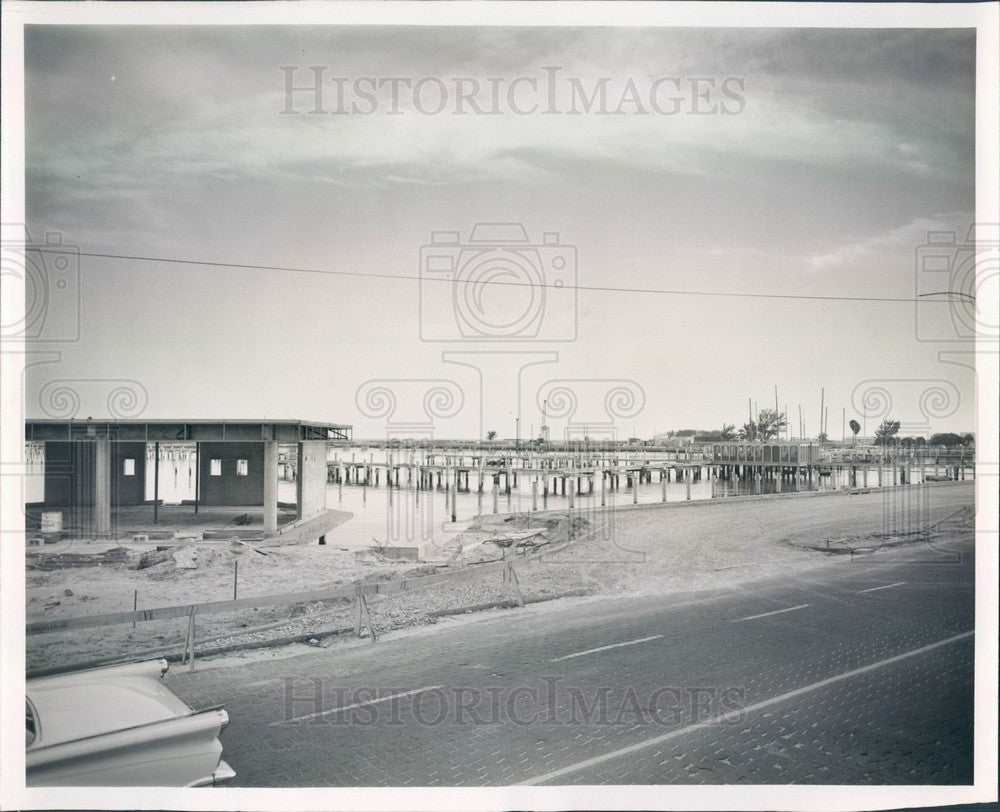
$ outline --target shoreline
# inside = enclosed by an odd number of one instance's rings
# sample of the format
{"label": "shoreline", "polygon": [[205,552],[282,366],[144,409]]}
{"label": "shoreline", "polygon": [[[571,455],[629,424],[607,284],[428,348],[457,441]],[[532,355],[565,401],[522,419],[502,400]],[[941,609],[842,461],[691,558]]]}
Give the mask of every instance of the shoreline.
{"label": "shoreline", "polygon": [[[524,600],[550,599],[572,590],[588,591],[596,598],[691,593],[746,584],[777,574],[789,574],[851,558],[810,549],[827,537],[865,539],[877,530],[885,495],[873,493],[851,497],[851,502],[791,500],[776,502],[778,495],[745,497],[740,512],[725,509],[726,500],[702,503],[699,511],[622,510],[618,507],[588,514],[588,537],[559,552],[542,553],[541,560],[526,566],[514,559]],[[117,565],[91,568],[79,594],[59,595],[64,588],[81,582],[75,569],[29,572],[27,580],[30,621],[132,609],[132,590],[142,588],[145,599],[138,606],[173,605],[232,596],[232,566],[238,558],[240,582],[249,594],[267,595],[325,584],[389,580],[441,571],[441,566],[385,560],[369,552],[344,552],[329,538],[327,547],[299,545],[287,548],[267,548],[267,557],[248,552],[195,550],[206,555],[190,570],[165,563],[138,571]],[[177,653],[183,648],[185,622],[152,620],[133,629],[128,625],[30,636],[27,641],[28,664],[34,672],[68,660],[91,662],[126,650]],[[225,641],[228,631],[240,634],[231,647],[234,651],[269,638],[322,633],[351,626],[353,601],[335,600],[199,617],[197,636]],[[413,592],[371,597],[369,603],[374,625],[382,633],[407,627],[435,625],[443,614],[495,603],[503,597],[500,572],[477,574],[471,570],[469,577]],[[966,487],[932,488],[942,505],[934,507],[932,518],[937,522],[957,507],[973,507],[972,483],[955,483]],[[473,525],[460,536],[478,535],[469,547],[499,551],[481,540],[506,524],[503,516],[489,515],[496,521]],[[523,523],[559,522],[567,511],[521,514]],[[560,525],[555,523],[547,528],[550,543]],[[960,532],[973,533],[971,523]]]}

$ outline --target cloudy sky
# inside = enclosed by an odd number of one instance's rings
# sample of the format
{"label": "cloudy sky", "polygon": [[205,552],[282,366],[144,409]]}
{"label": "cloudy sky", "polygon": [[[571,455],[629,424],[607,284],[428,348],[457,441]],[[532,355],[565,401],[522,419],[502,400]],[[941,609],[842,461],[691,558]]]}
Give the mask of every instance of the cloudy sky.
{"label": "cloudy sky", "polygon": [[[938,361],[938,352],[965,348],[945,304],[916,312],[911,302],[689,295],[678,292],[899,299],[954,283],[919,269],[930,232],[956,232],[961,243],[974,217],[974,36],[971,30],[863,30],[269,27],[35,27],[26,34],[27,216],[33,237],[54,231],[84,252],[223,263],[232,267],[81,257],[81,340],[61,346],[62,362],[35,368],[28,380],[28,413],[44,417],[53,380],[82,380],[80,416],[107,416],[103,381],[139,381],[148,417],[294,417],[354,423],[357,436],[380,436],[401,424],[428,421],[424,396],[435,380],[452,381],[453,407],[432,412],[437,435],[475,436],[491,428],[512,437],[520,413],[523,437],[540,423],[539,393],[557,384],[577,394],[579,409],[554,421],[553,430],[610,420],[604,398],[616,381],[634,394],[631,407],[613,412],[620,435],[744,422],[748,397],[773,406],[775,385],[797,431],[801,403],[809,433],[818,431],[820,390],[825,386],[831,436],[840,438],[842,409],[861,420],[861,391],[882,388],[891,400],[891,415],[919,430],[974,430],[972,371]],[[574,250],[561,288],[547,287],[532,341],[471,340],[458,324],[451,284],[422,284],[421,249],[436,231],[460,231],[460,246],[478,222],[522,222],[534,244],[548,231]],[[519,308],[526,288],[515,285],[484,290],[485,308]],[[403,82],[395,108],[386,83],[368,100],[369,78],[426,81],[416,100]],[[286,75],[298,86],[311,84],[310,66],[322,67],[322,114],[315,114],[312,92],[285,93]],[[371,398],[373,379],[395,394],[398,408],[388,416]],[[551,248],[517,255],[551,276]],[[580,100],[603,86],[609,99],[603,111]],[[458,101],[456,86],[480,88],[476,106]],[[872,419],[886,410],[884,395],[871,396]],[[434,113],[440,86],[448,93],[445,110]],[[245,266],[300,268],[324,273],[253,269]]]}

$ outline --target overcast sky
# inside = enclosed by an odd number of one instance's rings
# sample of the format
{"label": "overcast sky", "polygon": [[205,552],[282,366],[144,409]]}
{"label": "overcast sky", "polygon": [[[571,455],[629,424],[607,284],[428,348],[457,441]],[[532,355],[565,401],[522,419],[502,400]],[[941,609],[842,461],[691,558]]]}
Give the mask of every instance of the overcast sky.
{"label": "overcast sky", "polygon": [[[818,429],[821,386],[826,388],[831,437],[840,438],[842,408],[860,420],[858,387],[882,386],[892,399],[891,415],[915,429],[973,431],[973,372],[938,361],[938,351],[966,346],[918,339],[956,339],[946,304],[917,325],[913,304],[720,297],[585,290],[594,287],[912,299],[917,288],[917,250],[931,232],[957,231],[961,241],[974,217],[974,36],[971,30],[747,30],[262,27],[81,27],[29,27],[26,39],[27,213],[33,237],[57,230],[83,251],[348,272],[355,276],[82,258],[82,340],[63,347],[62,363],[35,368],[28,381],[28,414],[46,416],[45,385],[56,379],[81,379],[81,416],[109,416],[98,380],[135,379],[148,391],[147,417],[293,417],[355,424],[357,436],[381,436],[399,423],[424,421],[424,381],[452,380],[461,394],[434,426],[437,436],[513,435],[519,410],[523,437],[540,424],[539,393],[561,381],[579,397],[574,424],[607,421],[603,397],[612,380],[641,393],[616,422],[620,436],[745,422],[748,397],[773,406],[775,384],[797,430],[800,403],[811,435]],[[535,243],[548,231],[576,250],[577,305],[560,289],[547,289],[537,340],[516,343],[462,340],[450,284],[420,287],[420,251],[434,231],[457,230],[465,243],[476,222],[522,222]],[[350,90],[357,77],[440,78],[451,93],[445,112],[424,115],[404,90],[396,115],[384,90],[372,105]],[[294,93],[289,115],[282,66],[294,67],[297,85],[311,82],[308,66],[324,66],[324,108],[337,103],[332,77],[347,78],[346,114],[310,115],[312,94]],[[478,81],[480,108],[489,104],[489,78],[502,89],[498,114],[454,113],[456,77]],[[572,80],[589,94],[606,76],[610,114],[573,114]],[[387,417],[356,392],[369,379],[396,381],[397,410]],[[444,361],[441,353],[479,351],[484,393],[472,368]],[[517,306],[524,288],[486,291],[487,306]],[[543,102],[535,112],[517,115],[504,95],[518,76],[538,82],[519,84],[516,105]],[[650,110],[649,90],[660,76],[678,79],[657,98],[673,115]],[[544,85],[557,66],[557,114],[546,113]],[[559,360],[525,369],[518,398],[516,366],[557,354]],[[639,100],[620,105],[631,82]],[[433,105],[436,84],[416,104]],[[692,79],[708,96],[693,100]]]}

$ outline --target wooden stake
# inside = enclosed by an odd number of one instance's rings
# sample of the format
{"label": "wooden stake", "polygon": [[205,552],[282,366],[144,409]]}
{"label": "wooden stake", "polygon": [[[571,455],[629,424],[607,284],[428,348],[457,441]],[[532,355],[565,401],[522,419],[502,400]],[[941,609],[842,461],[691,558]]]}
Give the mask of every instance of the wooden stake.
{"label": "wooden stake", "polygon": [[189,613],[187,640],[188,638],[189,652],[188,659],[190,672],[194,672],[195,648],[195,609],[193,605]]}
{"label": "wooden stake", "polygon": [[368,628],[371,640],[373,644],[377,641],[376,633],[372,621],[365,597],[363,593],[359,592],[360,606],[364,621]]}
{"label": "wooden stake", "polygon": [[517,602],[520,608],[524,608],[524,602],[523,595],[520,589],[518,579],[513,564],[513,559],[508,561],[508,566],[507,568],[509,572],[508,579],[508,585],[513,584]]}

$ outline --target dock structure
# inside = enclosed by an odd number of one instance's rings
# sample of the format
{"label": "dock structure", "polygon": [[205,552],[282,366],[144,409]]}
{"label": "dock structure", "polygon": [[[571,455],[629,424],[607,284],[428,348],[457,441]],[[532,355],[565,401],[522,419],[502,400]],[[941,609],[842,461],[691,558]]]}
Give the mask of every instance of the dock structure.
{"label": "dock structure", "polygon": [[610,494],[630,490],[633,503],[638,503],[638,486],[662,482],[661,501],[668,501],[667,484],[686,484],[686,499],[690,501],[692,483],[711,483],[710,495],[780,493],[800,490],[897,486],[912,483],[916,471],[920,482],[971,477],[970,461],[963,457],[957,465],[885,452],[882,456],[835,459],[821,453],[819,444],[806,442],[732,442],[685,449],[640,448],[560,449],[553,450],[497,448],[489,444],[459,443],[408,447],[374,443],[362,448],[332,447],[329,462],[330,484],[399,490],[443,492],[454,512],[454,494],[476,492],[481,513],[484,495],[491,495],[495,513],[500,493],[509,498],[521,481],[530,482],[532,511],[546,508],[549,497],[565,497],[572,509],[576,497],[599,497],[602,508],[607,505]]}

